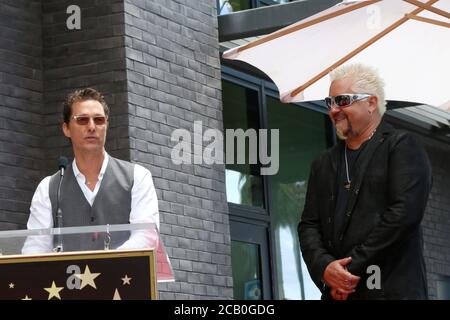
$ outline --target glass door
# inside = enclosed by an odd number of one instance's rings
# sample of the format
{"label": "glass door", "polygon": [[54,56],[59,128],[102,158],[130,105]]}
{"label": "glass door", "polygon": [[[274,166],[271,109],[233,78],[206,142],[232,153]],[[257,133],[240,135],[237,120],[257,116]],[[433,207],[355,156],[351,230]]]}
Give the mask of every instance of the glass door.
{"label": "glass door", "polygon": [[231,244],[233,279],[234,300],[267,300],[272,298],[271,291],[268,246],[267,227],[243,222],[231,221],[230,226],[232,239]]}

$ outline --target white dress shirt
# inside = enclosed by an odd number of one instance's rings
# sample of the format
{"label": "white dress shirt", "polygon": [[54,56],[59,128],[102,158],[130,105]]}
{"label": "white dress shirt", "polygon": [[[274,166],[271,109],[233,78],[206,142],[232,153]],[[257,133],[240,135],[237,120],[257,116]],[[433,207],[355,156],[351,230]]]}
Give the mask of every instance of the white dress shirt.
{"label": "white dress shirt", "polygon": [[[138,164],[134,164],[134,181],[131,192],[131,210],[129,220],[131,224],[136,223],[155,223],[159,231],[159,216],[157,195],[154,186],[152,176],[149,170]],[[36,190],[32,199],[29,219],[27,225],[27,229],[41,229],[54,227],[52,209],[49,193],[50,175],[41,181]],[[92,192],[86,185],[86,177],[79,171],[75,160],[71,163],[74,175],[88,203],[92,206],[99,190],[109,161],[109,155],[105,152],[105,157],[101,168],[95,188]],[[44,236],[28,237],[22,250],[23,254],[50,252],[53,250],[53,241],[52,237]],[[130,239],[123,244],[119,249],[124,249],[139,248],[147,246],[148,240],[144,233],[139,230],[131,233]]]}

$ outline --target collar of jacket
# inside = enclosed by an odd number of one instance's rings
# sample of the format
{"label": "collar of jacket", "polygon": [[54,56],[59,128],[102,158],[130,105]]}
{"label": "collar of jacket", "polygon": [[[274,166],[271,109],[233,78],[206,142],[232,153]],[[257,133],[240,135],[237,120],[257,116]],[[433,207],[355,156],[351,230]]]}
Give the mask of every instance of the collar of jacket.
{"label": "collar of jacket", "polygon": [[[361,163],[366,161],[362,161],[364,160],[370,159],[373,152],[370,152],[370,158],[367,157],[368,153],[367,150],[372,150],[374,146],[378,146],[394,129],[393,125],[388,124],[383,118],[378,126],[376,131],[373,136],[369,141],[365,151],[361,156]],[[329,149],[328,156],[330,157],[330,161],[334,172],[337,172],[337,168],[339,161],[340,153],[345,144],[344,140],[339,140],[333,147]]]}

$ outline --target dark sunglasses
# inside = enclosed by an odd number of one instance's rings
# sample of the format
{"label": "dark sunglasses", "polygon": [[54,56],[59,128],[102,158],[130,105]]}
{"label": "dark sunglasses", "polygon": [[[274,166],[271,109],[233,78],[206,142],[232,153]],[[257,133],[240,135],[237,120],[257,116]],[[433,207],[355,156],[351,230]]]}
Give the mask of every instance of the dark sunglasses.
{"label": "dark sunglasses", "polygon": [[367,94],[340,94],[342,95],[333,96],[335,97],[331,96],[325,98],[325,102],[329,110],[334,105],[338,108],[344,108],[350,106],[353,102],[368,98],[373,95]]}
{"label": "dark sunglasses", "polygon": [[91,117],[82,115],[80,116],[72,116],[71,118],[75,120],[78,125],[87,125],[92,117],[93,120],[95,125],[103,125],[105,124],[107,119],[106,116],[97,116]]}

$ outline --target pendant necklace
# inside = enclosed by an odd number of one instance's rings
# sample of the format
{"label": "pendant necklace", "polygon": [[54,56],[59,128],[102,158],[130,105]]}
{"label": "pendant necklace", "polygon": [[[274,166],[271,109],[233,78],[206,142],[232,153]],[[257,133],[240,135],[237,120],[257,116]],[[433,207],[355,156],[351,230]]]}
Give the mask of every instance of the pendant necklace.
{"label": "pendant necklace", "polygon": [[[347,190],[349,190],[351,186],[351,180],[349,176],[349,172],[347,154],[347,144],[345,143],[344,155],[345,161],[346,177],[346,181],[344,184],[344,188]],[[375,133],[376,132],[376,128],[371,134],[367,140],[367,141],[371,139]]]}
{"label": "pendant necklace", "polygon": [[348,163],[347,156],[347,146],[345,143],[344,156],[345,160],[346,176],[346,180],[347,180],[344,184],[345,189],[348,190],[349,190],[351,185],[351,181],[349,175]]}

